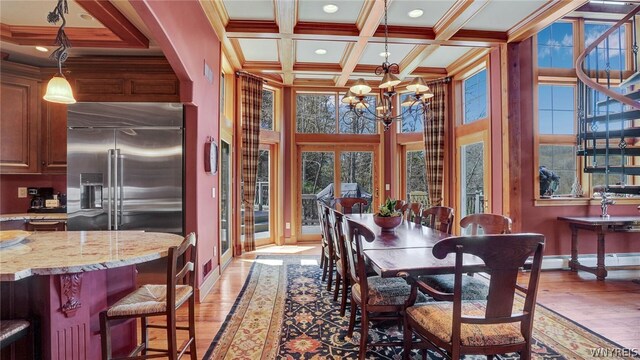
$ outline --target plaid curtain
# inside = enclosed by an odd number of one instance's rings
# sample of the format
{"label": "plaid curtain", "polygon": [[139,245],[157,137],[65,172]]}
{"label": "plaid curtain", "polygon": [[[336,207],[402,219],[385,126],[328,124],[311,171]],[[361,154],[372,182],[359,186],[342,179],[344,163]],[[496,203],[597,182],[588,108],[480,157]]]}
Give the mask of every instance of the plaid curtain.
{"label": "plaid curtain", "polygon": [[261,113],[263,80],[249,75],[241,74],[242,98],[242,150],[243,204],[245,209],[244,216],[244,251],[251,251],[255,250],[255,231],[254,204],[256,193],[256,183],[259,153],[260,113]]}
{"label": "plaid curtain", "polygon": [[429,111],[424,126],[425,155],[426,167],[426,177],[428,185],[429,199],[429,205],[434,206],[441,205],[443,198],[443,175],[444,153],[444,132],[446,108],[446,84],[441,82],[432,85],[431,89],[434,95],[429,104]]}

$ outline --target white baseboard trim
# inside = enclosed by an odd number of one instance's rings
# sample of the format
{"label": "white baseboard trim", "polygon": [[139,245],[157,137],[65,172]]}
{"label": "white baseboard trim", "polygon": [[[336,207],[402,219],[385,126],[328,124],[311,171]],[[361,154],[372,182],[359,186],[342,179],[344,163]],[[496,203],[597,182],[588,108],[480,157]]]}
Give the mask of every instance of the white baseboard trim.
{"label": "white baseboard trim", "polygon": [[202,303],[220,277],[220,267],[218,266],[211,271],[210,275],[201,285],[198,289],[198,297],[199,303]]}
{"label": "white baseboard trim", "polygon": [[[605,266],[609,267],[624,266],[640,266],[640,253],[625,253],[621,254],[605,254]],[[569,255],[562,255],[560,256],[544,256],[542,262],[542,269],[545,270],[564,269],[568,269],[570,257]],[[579,263],[585,266],[595,267],[597,260],[596,254],[586,254],[578,256]]]}

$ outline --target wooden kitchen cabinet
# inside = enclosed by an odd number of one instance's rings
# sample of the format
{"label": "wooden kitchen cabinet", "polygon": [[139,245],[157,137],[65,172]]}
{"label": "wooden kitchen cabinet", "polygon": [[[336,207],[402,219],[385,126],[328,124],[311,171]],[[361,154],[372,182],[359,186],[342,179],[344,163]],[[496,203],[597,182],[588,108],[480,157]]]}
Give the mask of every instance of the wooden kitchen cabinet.
{"label": "wooden kitchen cabinet", "polygon": [[[52,174],[66,174],[67,170],[67,105],[42,101],[41,113],[42,111],[41,136],[41,172]],[[43,88],[47,87],[43,84]]]}
{"label": "wooden kitchen cabinet", "polygon": [[[8,69],[3,62],[0,90],[0,173],[39,173],[38,157],[39,153],[39,131],[40,127],[39,110],[39,83],[36,77],[29,77],[29,67],[17,66],[13,69]],[[15,75],[6,73],[15,69]]]}

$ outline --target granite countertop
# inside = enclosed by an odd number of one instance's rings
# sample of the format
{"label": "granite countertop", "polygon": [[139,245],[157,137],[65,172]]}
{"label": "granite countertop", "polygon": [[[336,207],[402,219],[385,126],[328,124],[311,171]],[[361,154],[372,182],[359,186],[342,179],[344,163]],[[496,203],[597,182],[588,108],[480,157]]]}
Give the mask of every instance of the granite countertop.
{"label": "granite countertop", "polygon": [[34,275],[50,275],[74,273],[120,267],[152,260],[167,256],[169,247],[179,245],[184,237],[174,234],[139,231],[60,231],[58,232],[36,232],[24,239],[21,243],[8,247],[0,249],[0,281],[15,281]]}
{"label": "granite countertop", "polygon": [[67,220],[67,213],[15,213],[13,214],[0,214],[0,222],[4,221],[27,220]]}

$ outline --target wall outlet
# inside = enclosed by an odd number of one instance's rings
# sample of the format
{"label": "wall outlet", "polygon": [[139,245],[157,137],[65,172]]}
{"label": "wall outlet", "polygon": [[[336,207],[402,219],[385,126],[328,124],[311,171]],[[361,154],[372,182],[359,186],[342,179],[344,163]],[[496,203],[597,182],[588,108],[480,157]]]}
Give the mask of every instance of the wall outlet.
{"label": "wall outlet", "polygon": [[27,187],[19,187],[18,190],[18,198],[26,198],[27,196]]}
{"label": "wall outlet", "polygon": [[291,228],[291,224],[290,222],[286,222],[285,225],[285,229],[290,230]]}

